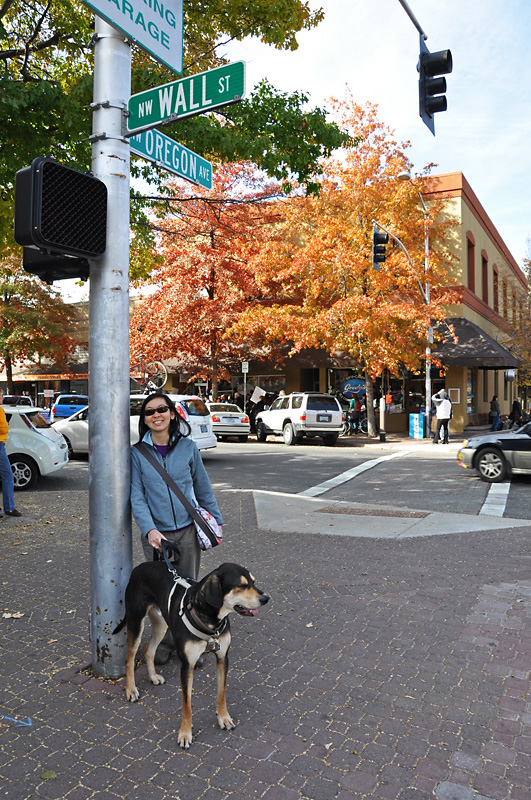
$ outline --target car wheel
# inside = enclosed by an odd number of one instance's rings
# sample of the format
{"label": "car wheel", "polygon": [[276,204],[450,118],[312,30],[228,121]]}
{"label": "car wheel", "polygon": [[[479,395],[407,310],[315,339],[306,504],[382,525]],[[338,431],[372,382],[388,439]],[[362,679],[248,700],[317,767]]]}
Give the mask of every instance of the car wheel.
{"label": "car wheel", "polygon": [[14,479],[14,490],[26,490],[32,488],[35,484],[39,476],[39,471],[35,462],[31,459],[23,455],[14,455],[9,457]]}
{"label": "car wheel", "polygon": [[68,455],[69,459],[72,459],[75,455],[70,441],[67,437],[63,435],[68,449]]}
{"label": "car wheel", "polygon": [[293,426],[291,423],[287,423],[283,429],[283,438],[284,442],[287,446],[291,446],[296,444],[300,441],[296,434]]}
{"label": "car wheel", "polygon": [[494,448],[486,448],[480,452],[477,459],[476,468],[480,478],[485,481],[490,482],[500,482],[505,479],[507,472],[507,465],[503,456],[500,451]]}
{"label": "car wheel", "polygon": [[244,443],[248,441],[248,436],[246,435],[239,435],[238,438],[239,441]]}
{"label": "car wheel", "polygon": [[333,446],[337,443],[338,435],[334,434],[327,434],[322,437],[323,438],[323,442],[325,446]]}
{"label": "car wheel", "polygon": [[262,442],[266,442],[267,435],[264,424],[259,420],[256,424],[256,433],[257,441]]}

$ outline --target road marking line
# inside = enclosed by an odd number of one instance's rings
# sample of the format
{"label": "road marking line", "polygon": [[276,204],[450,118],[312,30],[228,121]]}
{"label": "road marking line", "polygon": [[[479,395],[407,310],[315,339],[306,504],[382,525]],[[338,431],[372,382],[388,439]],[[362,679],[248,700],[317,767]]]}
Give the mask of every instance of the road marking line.
{"label": "road marking line", "polygon": [[505,510],[511,483],[508,481],[504,483],[491,484],[490,488],[484,503],[479,512],[480,515],[503,517]]}
{"label": "road marking line", "polygon": [[307,497],[315,497],[324,493],[350,480],[360,474],[382,463],[395,458],[410,454],[413,451],[405,450],[400,451],[368,461],[342,473],[333,478],[312,487],[304,491],[298,493],[298,496]]}

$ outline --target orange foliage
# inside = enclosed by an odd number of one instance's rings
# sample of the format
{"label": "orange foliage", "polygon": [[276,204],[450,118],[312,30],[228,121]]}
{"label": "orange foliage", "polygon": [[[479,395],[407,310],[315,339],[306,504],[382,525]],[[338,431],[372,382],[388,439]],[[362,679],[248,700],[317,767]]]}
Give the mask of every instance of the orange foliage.
{"label": "orange foliage", "polygon": [[[390,130],[378,120],[376,106],[360,107],[349,98],[345,103],[333,101],[337,122],[357,139],[357,145],[342,151],[327,164],[321,192],[318,198],[295,197],[278,205],[283,217],[283,235],[266,239],[258,250],[248,253],[248,267],[262,296],[270,299],[260,307],[252,306],[244,309],[226,335],[245,341],[278,341],[292,344],[292,353],[311,347],[348,352],[375,378],[385,367],[396,373],[402,367],[413,369],[419,367],[427,342],[427,329],[430,319],[434,326],[445,318],[444,305],[452,302],[453,292],[448,288],[450,255],[443,244],[451,224],[441,216],[441,202],[430,201],[428,211],[430,254],[428,275],[424,274],[424,215],[417,191],[411,184],[397,180],[399,174],[413,168],[406,154],[409,144],[396,142]],[[399,247],[387,246],[387,258],[379,272],[372,268],[372,246],[373,218],[405,243],[413,263],[413,268]],[[431,287],[431,303],[426,306],[419,288],[419,280],[425,285],[426,278]],[[430,172],[430,164],[415,181],[422,192],[422,177]]]}
{"label": "orange foliage", "polygon": [[217,379],[239,369],[240,362],[250,357],[244,336],[238,345],[222,336],[245,308],[256,300],[259,290],[247,268],[247,263],[271,233],[279,214],[271,199],[278,193],[278,186],[261,180],[251,164],[219,165],[215,172],[212,191],[183,188],[182,184],[171,183],[167,186],[176,199],[172,204],[172,213],[166,215],[158,227],[162,263],[142,285],[152,293],[143,297],[135,309],[131,321],[131,357],[146,353],[150,359],[176,359],[184,371]]}

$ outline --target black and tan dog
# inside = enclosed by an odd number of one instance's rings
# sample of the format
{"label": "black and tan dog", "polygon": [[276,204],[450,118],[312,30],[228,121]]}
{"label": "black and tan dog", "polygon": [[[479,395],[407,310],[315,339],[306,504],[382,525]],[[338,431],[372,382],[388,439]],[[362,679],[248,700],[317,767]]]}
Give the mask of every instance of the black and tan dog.
{"label": "black and tan dog", "polygon": [[194,666],[204,652],[214,651],[216,657],[217,693],[216,711],[219,728],[232,730],[235,726],[226,706],[226,683],[231,636],[228,616],[232,611],[244,616],[255,616],[261,606],[268,602],[269,597],[255,586],[254,577],[242,566],[232,563],[223,563],[197,583],[181,577],[176,568],[169,569],[162,561],[142,563],[133,570],[125,594],[126,616],[113,632],[117,633],[127,624],[126,695],[128,700],[134,702],[140,697],[134,679],[135,657],[141,640],[145,617],[149,617],[152,626],[151,637],[144,650],[149,678],[153,684],[159,685],[165,682],[164,677],[156,673],[154,662],[155,652],[169,625],[181,663],[182,717],[178,737],[179,745],[186,750],[192,742],[192,715],[191,700]]}

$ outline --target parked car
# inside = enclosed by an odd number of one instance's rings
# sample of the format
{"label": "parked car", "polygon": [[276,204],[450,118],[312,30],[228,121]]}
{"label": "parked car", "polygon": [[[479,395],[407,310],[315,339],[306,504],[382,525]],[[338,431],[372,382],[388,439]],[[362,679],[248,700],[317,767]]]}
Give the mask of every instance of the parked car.
{"label": "parked car", "polygon": [[531,422],[519,428],[507,431],[492,432],[465,440],[457,455],[457,462],[461,467],[474,469],[482,480],[493,483],[502,481],[514,474],[531,474]]}
{"label": "parked car", "polygon": [[217,439],[221,440],[226,437],[237,437],[240,442],[247,442],[250,431],[250,423],[249,416],[237,405],[233,403],[211,402],[207,402],[206,405],[211,414],[213,431]]}
{"label": "parked car", "polygon": [[9,432],[6,444],[6,451],[13,470],[15,490],[29,489],[34,486],[40,475],[49,475],[63,468],[68,462],[68,452],[67,443],[59,431],[48,425],[37,419],[38,415],[42,415],[42,409],[36,407],[18,406],[9,406],[4,409],[9,426]]}
{"label": "parked car", "polygon": [[3,395],[3,405],[28,406],[33,406],[33,402],[30,396],[23,395]]}
{"label": "parked car", "polygon": [[334,446],[343,426],[343,412],[339,401],[332,395],[308,392],[309,393],[295,393],[282,397],[278,397],[269,408],[258,413],[256,417],[256,433],[258,441],[264,442],[269,434],[282,435],[286,445],[299,444],[303,437],[322,437],[323,443],[328,446]]}
{"label": "parked car", "polygon": [[88,396],[75,393],[71,393],[69,394],[59,394],[55,399],[52,405],[50,413],[50,421],[53,422],[59,418],[67,418],[69,417],[81,408],[88,405],[89,400]]}
{"label": "parked car", "polygon": [[[217,442],[216,438],[212,430],[212,423],[210,413],[201,399],[195,396],[169,395],[175,404],[181,416],[189,422],[191,429],[191,436],[200,450],[215,447]],[[85,406],[67,419],[55,421],[52,426],[63,435],[67,443],[70,455],[88,453],[89,443],[89,408]],[[130,441],[132,445],[138,442],[139,438],[138,426],[140,410],[146,395],[130,395]]]}

